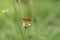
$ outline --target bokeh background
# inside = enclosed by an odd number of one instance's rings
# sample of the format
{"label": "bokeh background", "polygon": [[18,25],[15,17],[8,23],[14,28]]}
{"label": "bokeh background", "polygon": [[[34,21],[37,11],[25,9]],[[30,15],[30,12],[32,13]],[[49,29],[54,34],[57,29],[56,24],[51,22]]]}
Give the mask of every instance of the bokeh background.
{"label": "bokeh background", "polygon": [[[0,0],[0,40],[60,40],[60,0]],[[25,17],[30,17],[31,19],[31,23],[30,21],[31,26],[30,26],[25,30],[23,26],[22,25],[22,18]]]}

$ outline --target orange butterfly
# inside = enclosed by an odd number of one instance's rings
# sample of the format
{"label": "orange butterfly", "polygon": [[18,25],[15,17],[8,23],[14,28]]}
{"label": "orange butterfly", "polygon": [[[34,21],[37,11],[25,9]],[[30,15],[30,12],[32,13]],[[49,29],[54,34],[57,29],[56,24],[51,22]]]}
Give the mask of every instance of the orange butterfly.
{"label": "orange butterfly", "polygon": [[32,24],[29,24],[30,20],[31,22],[31,18],[27,17],[29,18],[25,18],[21,19],[23,20],[23,26],[25,29]]}

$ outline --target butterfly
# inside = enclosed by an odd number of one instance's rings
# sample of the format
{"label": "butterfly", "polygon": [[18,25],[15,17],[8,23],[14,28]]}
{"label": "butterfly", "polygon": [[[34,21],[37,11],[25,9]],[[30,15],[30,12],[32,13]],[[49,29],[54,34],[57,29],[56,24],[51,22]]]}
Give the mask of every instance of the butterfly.
{"label": "butterfly", "polygon": [[31,22],[31,18],[27,17],[29,18],[25,18],[21,19],[23,20],[23,26],[26,30],[31,24],[28,24]]}

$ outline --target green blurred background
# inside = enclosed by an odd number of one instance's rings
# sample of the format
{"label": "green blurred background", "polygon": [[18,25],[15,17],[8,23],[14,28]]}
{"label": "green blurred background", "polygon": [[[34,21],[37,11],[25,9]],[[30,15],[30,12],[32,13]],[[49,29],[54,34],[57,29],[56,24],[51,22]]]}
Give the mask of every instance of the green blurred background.
{"label": "green blurred background", "polygon": [[[60,0],[0,0],[0,40],[60,40]],[[30,17],[32,21],[30,22],[31,26],[29,26],[25,31],[24,28],[22,25],[22,18],[25,17]]]}

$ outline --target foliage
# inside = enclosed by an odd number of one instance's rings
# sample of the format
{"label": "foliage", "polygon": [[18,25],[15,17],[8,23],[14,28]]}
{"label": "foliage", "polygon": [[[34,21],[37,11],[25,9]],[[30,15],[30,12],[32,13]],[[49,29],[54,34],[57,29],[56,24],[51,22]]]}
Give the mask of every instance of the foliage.
{"label": "foliage", "polygon": [[[0,40],[60,40],[60,0],[0,0]],[[22,18],[25,17],[30,17],[32,21],[31,22],[30,24],[32,25],[29,27],[25,30],[24,31],[24,27],[22,25]]]}

